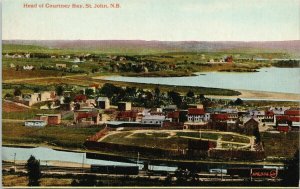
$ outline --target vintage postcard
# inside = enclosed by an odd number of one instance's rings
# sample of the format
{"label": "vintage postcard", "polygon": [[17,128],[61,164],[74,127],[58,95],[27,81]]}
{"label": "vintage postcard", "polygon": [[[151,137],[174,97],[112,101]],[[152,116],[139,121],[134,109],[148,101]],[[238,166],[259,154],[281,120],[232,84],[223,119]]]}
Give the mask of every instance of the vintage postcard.
{"label": "vintage postcard", "polygon": [[1,149],[2,167],[2,186],[6,188],[117,187],[137,188],[193,187],[197,188],[234,187],[299,187],[300,71],[300,0],[98,0],[2,0],[2,145]]}

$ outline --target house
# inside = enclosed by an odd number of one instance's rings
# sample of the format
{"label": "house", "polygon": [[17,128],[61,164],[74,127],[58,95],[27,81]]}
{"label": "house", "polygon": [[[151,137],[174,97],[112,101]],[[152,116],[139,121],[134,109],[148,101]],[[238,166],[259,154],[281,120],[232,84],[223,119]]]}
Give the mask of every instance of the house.
{"label": "house", "polygon": [[61,114],[37,114],[36,117],[37,120],[41,120],[45,121],[48,125],[57,125],[61,124]]}
{"label": "house", "polygon": [[171,112],[173,112],[177,110],[177,105],[166,105],[168,106],[164,106],[162,109],[162,111],[166,113]]}
{"label": "house", "polygon": [[300,109],[289,109],[284,111],[284,115],[286,115],[290,117],[300,117]]}
{"label": "house", "polygon": [[56,104],[53,100],[52,102],[48,102],[48,103],[39,107],[40,109],[44,110],[55,109],[59,109],[60,107],[61,106],[57,105]]}
{"label": "house", "polygon": [[228,117],[228,120],[231,121],[236,121],[234,120],[238,119],[238,110],[237,109],[227,108],[229,109],[224,109],[224,112],[227,113]]}
{"label": "house", "polygon": [[269,124],[273,124],[275,121],[274,116],[274,112],[269,110],[266,110],[265,113],[264,119],[261,121],[266,124],[268,123]]}
{"label": "house", "polygon": [[89,85],[89,87],[94,87],[95,89],[99,89],[100,85],[98,84],[94,84],[96,83]]}
{"label": "house", "polygon": [[65,64],[56,64],[56,68],[63,69],[61,68],[66,68],[68,66]]}
{"label": "house", "polygon": [[109,109],[110,107],[110,100],[106,97],[98,97],[96,101],[96,104],[97,108],[104,109]]}
{"label": "house", "polygon": [[32,127],[44,127],[48,124],[43,120],[26,120],[24,124],[25,126]]}
{"label": "house", "polygon": [[179,122],[180,115],[180,111],[175,111],[174,112],[170,112],[167,114],[167,118],[171,121],[169,122]]}
{"label": "house", "polygon": [[74,99],[74,102],[86,102],[87,98],[87,96],[82,94],[78,95],[76,95]]}
{"label": "house", "polygon": [[209,123],[207,122],[184,122],[184,124],[183,129],[198,130],[204,129],[208,129],[209,127]]}
{"label": "house", "polygon": [[24,56],[23,55],[15,54],[11,56],[13,57],[11,58],[23,58]]}
{"label": "house", "polygon": [[30,65],[25,65],[27,66],[23,66],[23,70],[33,70],[34,68],[34,66]]}
{"label": "house", "polygon": [[225,58],[225,62],[230,63],[234,62],[233,61],[233,57],[232,56],[228,56]]}
{"label": "house", "polygon": [[273,115],[283,115],[286,110],[291,109],[288,107],[272,107],[268,110],[271,111],[275,114]]}
{"label": "house", "polygon": [[229,121],[229,117],[227,113],[212,113],[214,114],[210,114],[210,117],[212,121],[223,122],[227,122],[228,119]]}
{"label": "house", "polygon": [[32,94],[24,94],[22,95],[23,103],[28,106],[32,106],[32,105],[41,101],[40,98],[40,97],[39,93],[34,93]]}
{"label": "house", "polygon": [[55,99],[56,98],[56,94],[55,91],[44,91],[39,94],[40,100],[40,101],[44,102],[42,101],[51,101]]}
{"label": "house", "polygon": [[256,119],[252,118],[249,119],[245,121],[244,120],[243,129],[243,133],[250,135],[254,135],[252,134],[256,131],[254,130],[258,130],[259,123]]}
{"label": "house", "polygon": [[249,116],[254,117],[252,118],[257,118],[259,122],[263,122],[262,121],[265,117],[265,111],[255,110],[250,110],[249,112]]}
{"label": "house", "polygon": [[100,116],[98,111],[96,110],[98,109],[90,108],[85,108],[87,109],[82,109],[74,111],[74,123],[79,123],[87,125],[99,124],[100,120]]}
{"label": "house", "polygon": [[129,122],[134,121],[132,122],[136,121],[137,121],[138,113],[139,112],[135,111],[129,110],[131,111],[122,111],[117,114],[116,119],[118,121],[131,121]]}
{"label": "house", "polygon": [[204,108],[203,104],[190,104],[189,103],[188,108],[193,108],[204,109]]}
{"label": "house", "polygon": [[281,124],[278,124],[277,129],[278,131],[283,132],[289,132],[290,130],[290,128],[288,124],[283,124],[285,123]]}
{"label": "house", "polygon": [[12,58],[12,56],[6,53],[4,56],[6,58]]}
{"label": "house", "polygon": [[118,105],[118,110],[121,111],[127,111],[131,110],[131,102],[119,102]]}
{"label": "house", "polygon": [[153,115],[149,115],[142,118],[142,123],[145,124],[157,125],[161,125],[162,127],[162,125],[165,120],[165,116]]}
{"label": "house", "polygon": [[278,127],[278,124],[288,124],[290,126],[295,126],[299,125],[300,119],[300,110],[298,109],[289,109],[284,111],[284,115],[275,115],[276,124]]}
{"label": "house", "polygon": [[205,109],[193,108],[189,108],[188,111],[188,115],[187,113],[188,118],[188,122],[201,122],[208,121],[209,119],[209,114],[206,114],[204,110]]}
{"label": "house", "polygon": [[160,108],[151,108],[148,113],[151,115],[165,115],[162,111],[162,109]]}
{"label": "house", "polygon": [[22,97],[22,103],[28,106],[31,106],[36,103],[40,102],[51,101],[55,100],[56,96],[55,92],[53,91],[46,91],[39,93],[27,94],[23,94]]}

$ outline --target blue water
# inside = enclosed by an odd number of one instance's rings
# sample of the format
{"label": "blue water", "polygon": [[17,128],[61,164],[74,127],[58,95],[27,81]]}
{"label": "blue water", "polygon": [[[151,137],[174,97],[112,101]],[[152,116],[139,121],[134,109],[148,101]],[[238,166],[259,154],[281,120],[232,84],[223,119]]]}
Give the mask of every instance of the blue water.
{"label": "blue water", "polygon": [[254,90],[256,91],[279,92],[300,94],[300,68],[281,68],[271,67],[269,68],[264,68],[257,70],[260,72],[233,73],[235,72],[200,72],[197,76],[183,77],[134,77],[112,76],[104,78],[110,80],[117,81],[136,82],[141,83],[162,84],[182,86],[195,86],[232,89]]}

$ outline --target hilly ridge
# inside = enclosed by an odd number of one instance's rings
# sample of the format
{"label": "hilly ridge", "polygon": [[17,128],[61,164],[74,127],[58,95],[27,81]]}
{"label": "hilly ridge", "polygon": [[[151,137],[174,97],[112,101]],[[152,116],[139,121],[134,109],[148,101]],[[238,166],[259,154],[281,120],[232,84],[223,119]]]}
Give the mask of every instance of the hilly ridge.
{"label": "hilly ridge", "polygon": [[134,40],[3,40],[3,44],[12,44],[31,45],[44,46],[42,47],[65,49],[94,49],[112,52],[115,50],[125,50],[153,51],[164,52],[197,52],[201,51],[206,52],[222,51],[226,51],[230,50],[239,52],[240,51],[270,52],[284,52],[296,55],[300,55],[300,40],[286,41],[262,41],[254,42],[232,41],[164,41],[156,41]]}

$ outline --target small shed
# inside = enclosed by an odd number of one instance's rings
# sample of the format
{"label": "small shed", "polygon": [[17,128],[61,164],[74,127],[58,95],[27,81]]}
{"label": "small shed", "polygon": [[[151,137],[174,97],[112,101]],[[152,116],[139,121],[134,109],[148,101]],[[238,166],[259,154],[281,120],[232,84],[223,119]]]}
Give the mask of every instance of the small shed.
{"label": "small shed", "polygon": [[26,120],[25,122],[25,126],[32,127],[45,127],[47,124],[47,122],[43,120]]}

